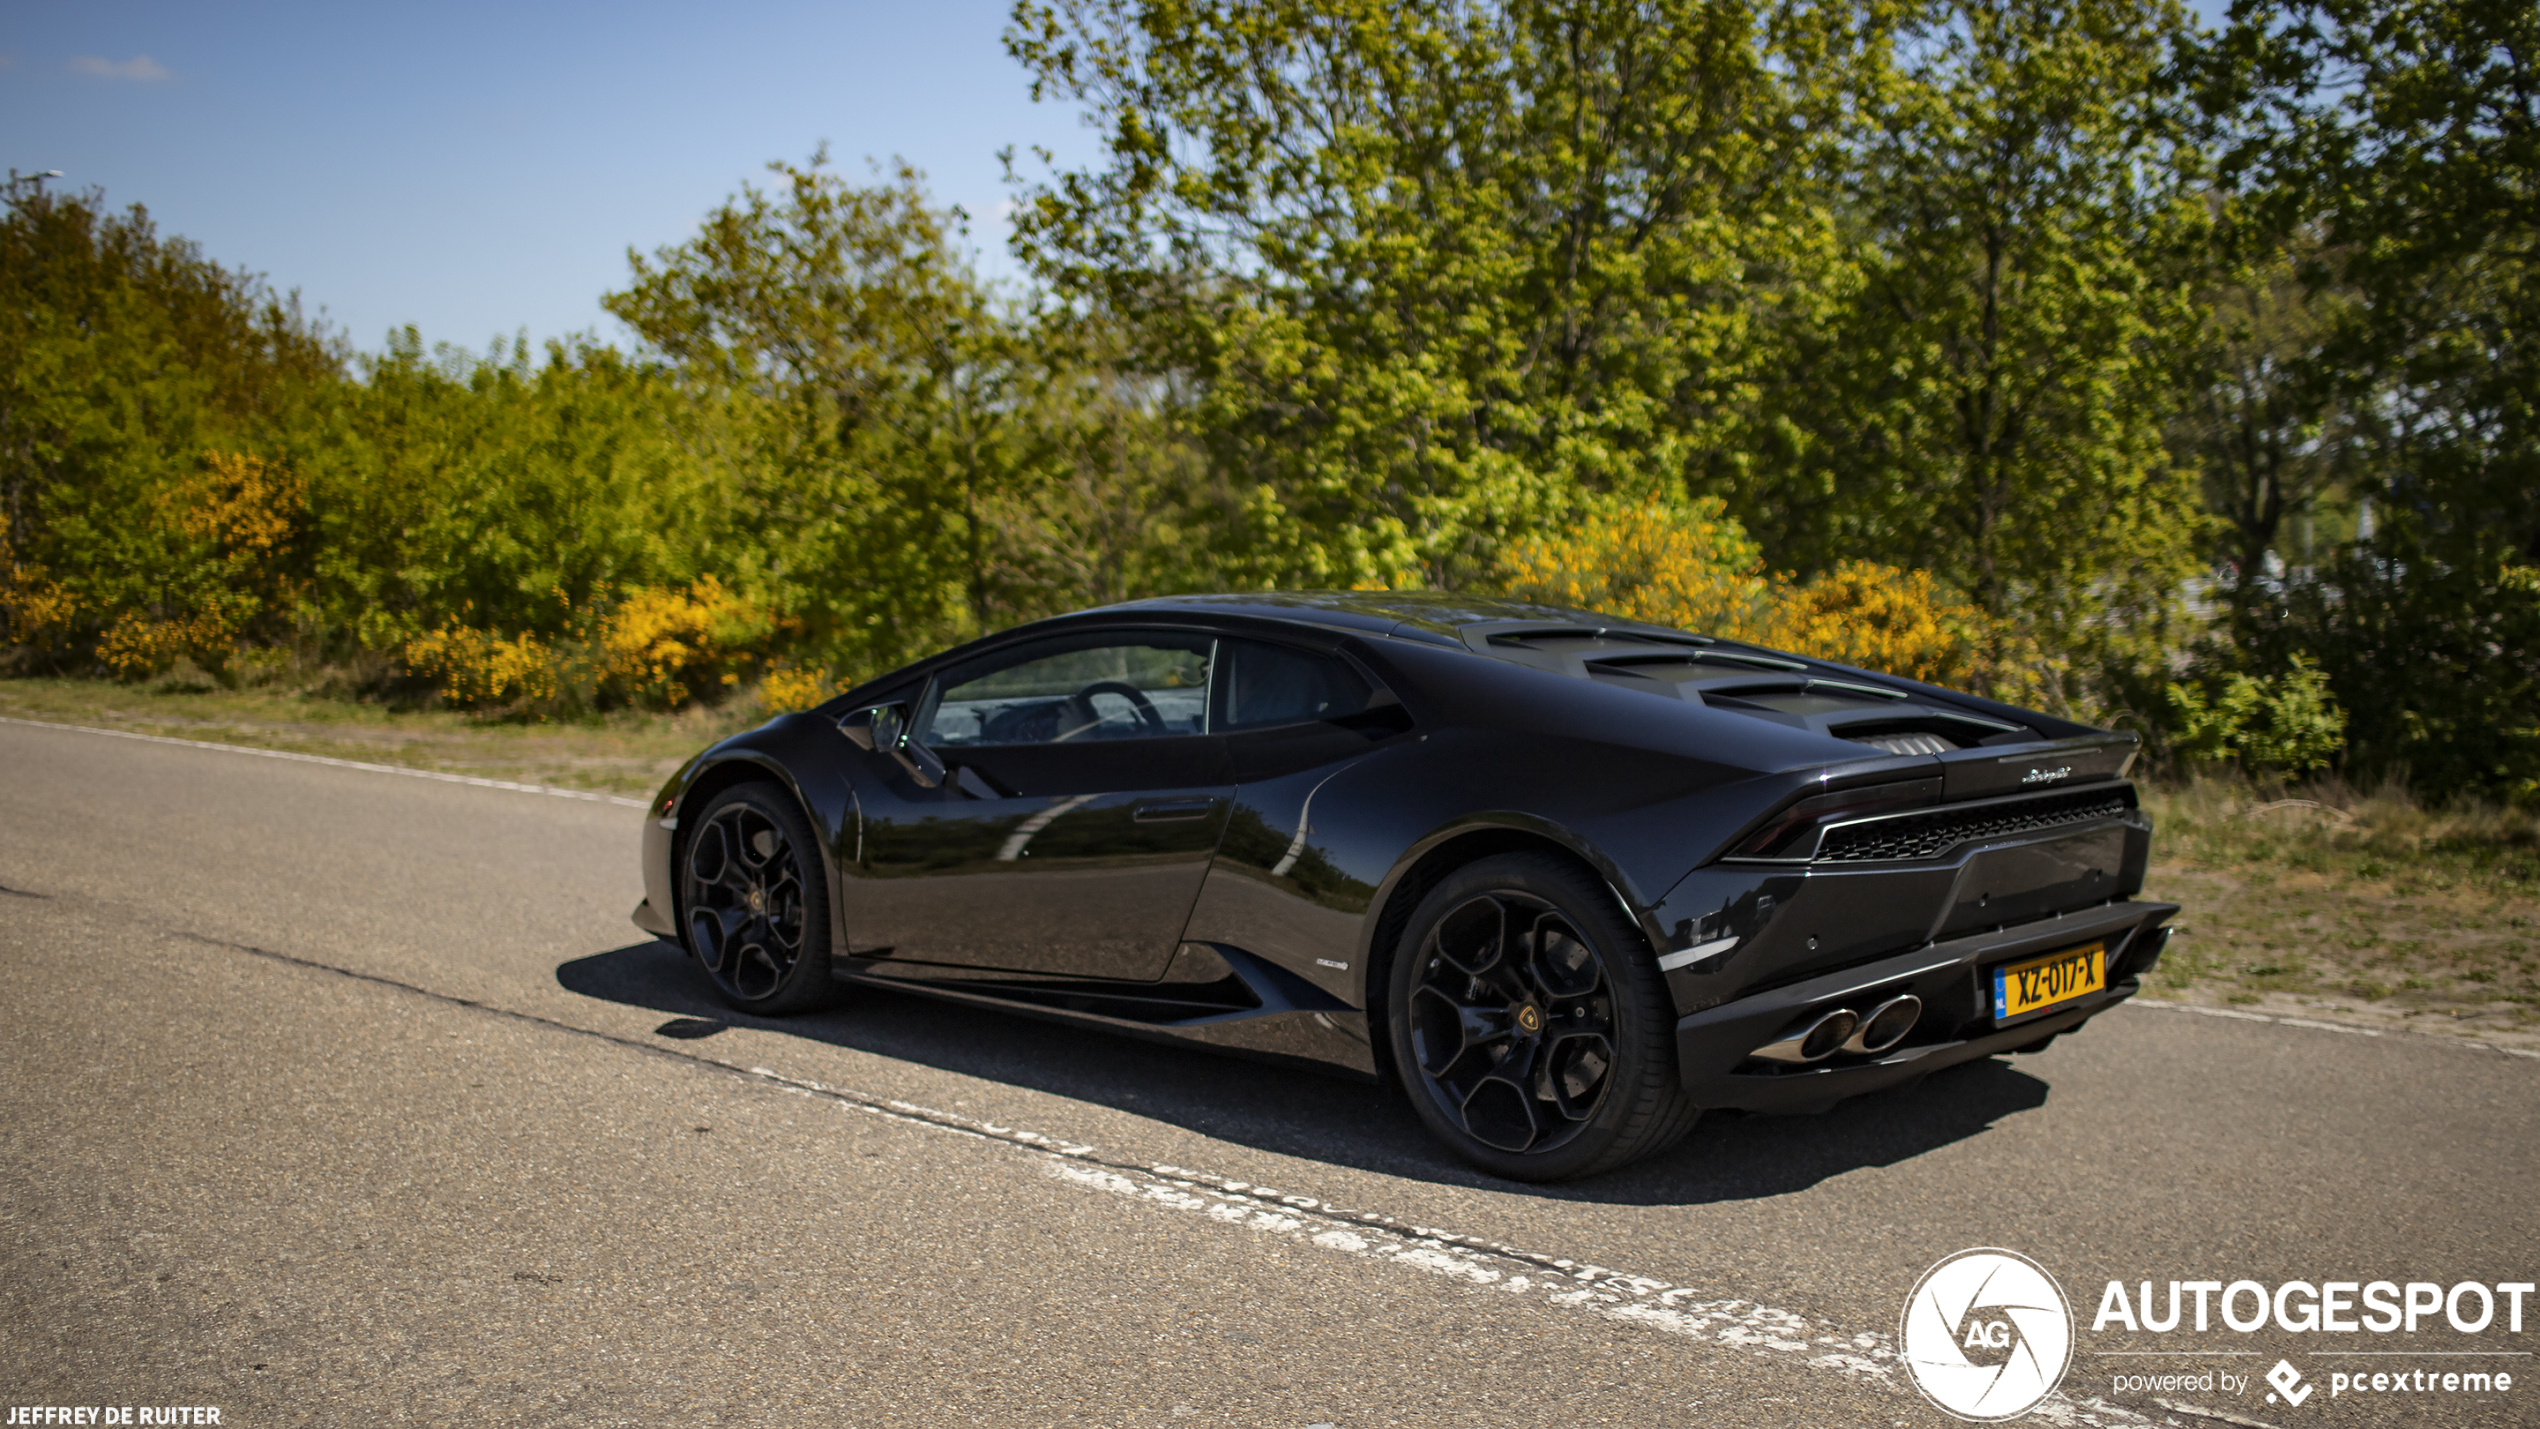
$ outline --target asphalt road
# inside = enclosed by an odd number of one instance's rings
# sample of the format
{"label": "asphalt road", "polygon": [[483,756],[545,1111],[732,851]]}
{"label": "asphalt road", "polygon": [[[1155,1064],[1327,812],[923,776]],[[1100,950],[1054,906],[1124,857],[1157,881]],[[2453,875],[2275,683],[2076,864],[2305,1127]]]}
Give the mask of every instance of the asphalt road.
{"label": "asphalt road", "polygon": [[[1668,1155],[1585,1184],[1546,1189],[1491,1181],[1432,1151],[1402,1102],[1374,1088],[881,993],[783,1023],[725,1016],[675,950],[635,933],[637,809],[87,733],[0,726],[0,1405],[217,1406],[221,1425],[392,1424],[1941,1425],[1894,1357],[1900,1307],[1925,1267],[1966,1246],[2008,1246],[2049,1268],[2073,1303],[2079,1348],[2047,1421],[2294,1424],[2540,1423],[2540,1301],[2517,1332],[2456,1333],[2435,1316],[2410,1335],[2091,1331],[2107,1280],[2531,1282],[2540,1061],[2449,1043],[2126,1007],[2037,1056],[1977,1064],[1813,1118],[1712,1118]],[[2504,1394],[2328,1395],[2330,1373],[2386,1367],[2504,1370],[2518,1382]],[[2117,1392],[2117,1375],[2221,1370],[2247,1388]],[[2265,1369],[2286,1357],[2315,1388],[2300,1406],[2266,1401]]]}

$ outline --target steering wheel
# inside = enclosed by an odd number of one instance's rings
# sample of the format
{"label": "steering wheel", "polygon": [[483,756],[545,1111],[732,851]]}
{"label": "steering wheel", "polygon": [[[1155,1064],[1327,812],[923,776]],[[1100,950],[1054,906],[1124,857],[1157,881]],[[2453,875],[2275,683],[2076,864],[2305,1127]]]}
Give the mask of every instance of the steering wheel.
{"label": "steering wheel", "polygon": [[1132,685],[1116,680],[1098,680],[1084,686],[1068,698],[1066,703],[1072,715],[1082,715],[1082,721],[1056,735],[1058,741],[1068,740],[1100,726],[1106,719],[1093,707],[1092,696],[1106,693],[1121,696],[1130,702],[1146,733],[1158,736],[1168,733],[1165,722],[1146,695]]}

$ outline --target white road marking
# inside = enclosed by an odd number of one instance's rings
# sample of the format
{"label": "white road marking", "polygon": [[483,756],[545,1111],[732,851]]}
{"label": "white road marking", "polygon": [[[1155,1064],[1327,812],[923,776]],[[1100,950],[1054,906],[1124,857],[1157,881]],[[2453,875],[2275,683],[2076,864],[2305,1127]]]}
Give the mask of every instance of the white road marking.
{"label": "white road marking", "polygon": [[[673,1059],[902,1124],[997,1142],[1040,1157],[1054,1180],[1200,1216],[1218,1228],[1287,1236],[1329,1251],[1449,1279],[1470,1290],[1503,1293],[1842,1375],[1851,1381],[1904,1394],[1893,1337],[1877,1332],[1857,1332],[1737,1298],[1698,1299],[1694,1288],[1533,1251],[1186,1168],[1112,1160],[1091,1145],[717,1059],[689,1050],[454,996],[387,977],[180,930],[169,930],[188,941],[395,989],[479,1013],[525,1022]],[[2157,1421],[2097,1398],[2077,1401],[2057,1390],[2029,1413],[2053,1425],[2111,1429],[2180,1424],[2170,1417]]]}
{"label": "white road marking", "polygon": [[[2149,1009],[2184,1012],[2209,1017],[2256,1022],[2369,1037],[2383,1036],[2384,1029],[2365,1028],[2305,1018],[2273,1015],[2135,997],[2119,1005]],[[2508,1047],[2469,1038],[2453,1038],[2406,1028],[2396,1030],[2411,1036],[2430,1038],[2448,1045],[2487,1050],[2521,1058],[2540,1059],[2540,1051]]]}
{"label": "white road marking", "polygon": [[110,729],[0,716],[0,723],[100,735],[170,745],[234,753],[364,771],[639,808],[647,807],[645,800],[524,783],[284,751]]}
{"label": "white road marking", "polygon": [[[1390,1216],[1166,1164],[1132,1164],[1107,1159],[1093,1146],[790,1077],[756,1066],[748,1074],[794,1092],[837,1100],[843,1107],[910,1124],[1000,1141],[1043,1157],[1045,1173],[1058,1182],[1196,1216],[1198,1224],[1281,1237],[1319,1249],[1445,1279],[1469,1290],[1503,1294],[1842,1376],[1852,1382],[1908,1394],[1892,1334],[1846,1330],[1796,1313],[1595,1264],[1555,1257],[1441,1228],[1413,1225]],[[2034,1419],[2070,1429],[2137,1429],[2179,1421],[2150,1418],[2100,1399],[2077,1400],[2058,1391],[2030,1412]]]}
{"label": "white road marking", "polygon": [[2277,1429],[2277,1427],[2263,1422],[2225,1412],[2172,1402],[2166,1399],[2155,1398],[2154,1402],[2167,1409],[2204,1419],[2243,1427],[2243,1429]]}

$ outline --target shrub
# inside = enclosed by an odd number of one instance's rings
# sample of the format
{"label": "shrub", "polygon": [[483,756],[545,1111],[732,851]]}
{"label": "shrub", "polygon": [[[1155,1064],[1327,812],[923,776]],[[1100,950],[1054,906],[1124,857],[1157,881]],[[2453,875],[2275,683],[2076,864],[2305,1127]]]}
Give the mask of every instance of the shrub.
{"label": "shrub", "polygon": [[435,682],[448,702],[468,709],[510,702],[540,703],[553,701],[559,690],[554,653],[528,632],[507,640],[455,622],[407,642],[402,653],[409,670]]}
{"label": "shrub", "polygon": [[1929,571],[1908,570],[1861,561],[1846,561],[1806,584],[1777,592],[1770,643],[1801,653],[1923,681],[1962,685],[1976,680],[1984,652],[1985,615],[1976,606],[1949,597]]}
{"label": "shrub", "polygon": [[761,608],[707,576],[682,589],[645,587],[576,613],[567,634],[549,641],[525,631],[508,639],[456,620],[405,643],[402,654],[409,671],[433,681],[446,701],[465,708],[505,707],[541,717],[618,707],[677,709],[693,701],[700,690],[719,692],[739,685],[741,670],[768,642],[776,626]]}
{"label": "shrub", "polygon": [[675,709],[691,701],[696,687],[729,687],[739,683],[735,664],[772,633],[772,625],[758,609],[708,575],[683,590],[640,587],[601,613],[583,641],[592,666],[587,676],[596,696],[608,702]]}
{"label": "shrub", "polygon": [[1568,534],[1517,540],[1502,555],[1503,586],[1510,594],[1783,649],[1915,679],[1946,683],[1991,682],[1995,651],[2004,645],[1981,610],[1947,592],[1929,572],[1849,560],[1805,583],[1768,574],[1756,545],[1716,498],[1672,508],[1653,503],[1594,513]]}
{"label": "shrub", "polygon": [[757,688],[760,706],[771,715],[808,709],[821,703],[838,692],[838,686],[828,670],[800,668],[781,664],[767,671]]}
{"label": "shrub", "polygon": [[2207,687],[2183,683],[2169,685],[2168,701],[2180,727],[2173,746],[2188,758],[2236,761],[2251,774],[2301,774],[2328,767],[2342,750],[2346,718],[2318,665],[2306,656],[2294,655],[2283,672],[2261,678],[2238,672],[2220,678]]}
{"label": "shrub", "polygon": [[1595,512],[1569,533],[1514,541],[1502,554],[1501,583],[1512,595],[1735,639],[1763,640],[1771,627],[1771,600],[1758,547],[1717,498],[1703,498],[1677,509],[1653,503]]}

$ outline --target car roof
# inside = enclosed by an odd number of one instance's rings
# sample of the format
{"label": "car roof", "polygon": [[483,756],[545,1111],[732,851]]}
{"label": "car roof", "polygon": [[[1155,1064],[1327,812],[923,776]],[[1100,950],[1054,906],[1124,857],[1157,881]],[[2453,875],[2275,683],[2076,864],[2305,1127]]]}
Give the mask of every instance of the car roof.
{"label": "car roof", "polygon": [[1174,613],[1237,615],[1347,631],[1356,634],[1388,635],[1480,649],[1490,635],[1523,630],[1711,644],[1705,637],[1589,611],[1505,597],[1426,591],[1266,591],[1165,596],[1107,606],[1081,614]]}
{"label": "car roof", "polygon": [[897,680],[937,670],[991,647],[1083,626],[1177,618],[1234,629],[1283,625],[1364,638],[1390,638],[1451,649],[1548,673],[1668,695],[1691,704],[1715,704],[1722,696],[1742,705],[1758,705],[1780,722],[1820,722],[1845,708],[1912,715],[1915,702],[1941,712],[1971,714],[2000,733],[2026,726],[2056,737],[2097,733],[2088,726],[1946,688],[1751,644],[1575,608],[1504,597],[1425,591],[1306,591],[1213,592],[1154,597],[1072,612],[985,636],[865,682],[831,702],[841,709]]}

